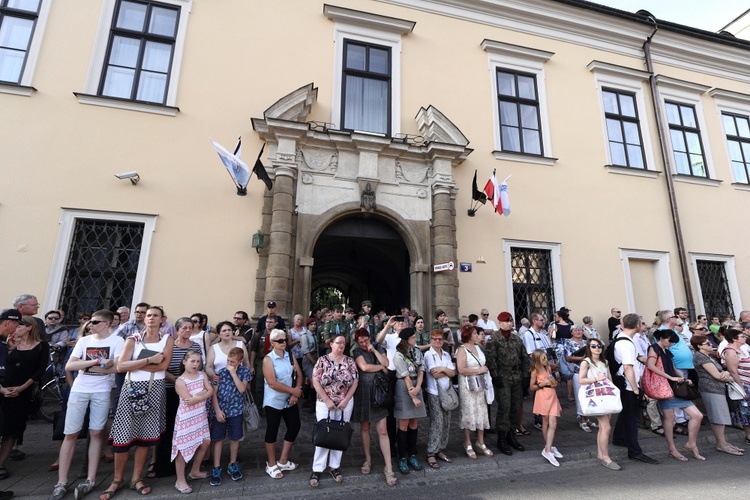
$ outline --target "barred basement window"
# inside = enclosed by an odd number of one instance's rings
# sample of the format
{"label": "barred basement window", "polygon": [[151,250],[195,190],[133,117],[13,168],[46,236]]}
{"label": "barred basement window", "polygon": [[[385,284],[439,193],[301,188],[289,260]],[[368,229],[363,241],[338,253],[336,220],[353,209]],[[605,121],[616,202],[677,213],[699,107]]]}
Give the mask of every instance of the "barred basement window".
{"label": "barred basement window", "polygon": [[66,316],[64,320],[66,324],[76,324],[77,313],[84,312],[91,313],[99,309],[113,310],[122,305],[131,305],[144,235],[144,224],[115,221],[76,219],[67,265],[65,270],[61,296],[59,304],[65,311]]}
{"label": "barred basement window", "polygon": [[734,310],[726,272],[725,262],[718,261],[696,260],[697,268],[706,317],[716,316],[721,318],[726,317],[733,317]]}
{"label": "barred basement window", "polygon": [[543,315],[548,322],[552,319],[555,309],[551,254],[550,250],[511,247],[512,284],[513,288],[514,317],[516,324],[516,328],[520,327],[520,320],[524,317],[528,318],[532,312],[537,312]]}

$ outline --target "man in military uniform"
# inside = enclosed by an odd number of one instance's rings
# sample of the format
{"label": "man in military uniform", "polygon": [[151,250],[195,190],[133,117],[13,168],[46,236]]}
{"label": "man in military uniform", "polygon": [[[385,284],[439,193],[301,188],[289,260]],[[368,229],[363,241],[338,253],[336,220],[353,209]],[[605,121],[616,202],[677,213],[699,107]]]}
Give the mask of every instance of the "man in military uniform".
{"label": "man in military uniform", "polygon": [[524,374],[530,370],[530,362],[522,340],[518,335],[512,334],[513,318],[509,312],[503,312],[498,315],[499,331],[492,335],[492,341],[486,344],[486,363],[492,377],[498,407],[495,426],[498,433],[497,447],[506,455],[512,455],[511,447],[519,451],[524,451],[524,447],[516,440],[514,432],[523,402],[523,385]]}
{"label": "man in military uniform", "polygon": [[351,346],[351,326],[343,316],[344,314],[344,308],[340,305],[336,305],[333,310],[333,317],[330,321],[326,323],[323,335],[323,339],[326,346],[326,353],[330,353],[331,349],[330,345],[333,339],[332,336],[341,334],[345,337],[347,344],[344,352],[347,352]]}
{"label": "man in military uniform", "polygon": [[360,314],[365,317],[365,328],[367,328],[373,338],[379,331],[376,326],[375,316],[372,312],[372,302],[369,300],[364,300],[361,304],[361,310]]}

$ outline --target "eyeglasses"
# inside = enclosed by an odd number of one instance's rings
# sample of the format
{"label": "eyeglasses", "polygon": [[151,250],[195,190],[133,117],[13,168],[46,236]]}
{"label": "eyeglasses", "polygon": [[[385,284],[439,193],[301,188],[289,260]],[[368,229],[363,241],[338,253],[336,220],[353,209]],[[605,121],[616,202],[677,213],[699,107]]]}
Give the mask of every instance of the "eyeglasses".
{"label": "eyeglasses", "polygon": [[592,349],[601,349],[604,347],[600,344],[591,344],[588,346]]}
{"label": "eyeglasses", "polygon": [[50,320],[60,320],[60,317],[56,316],[48,316],[47,319]]}
{"label": "eyeglasses", "polygon": [[273,340],[273,342],[281,344],[281,343],[285,343],[288,341],[285,339],[276,339],[278,340]]}
{"label": "eyeglasses", "polygon": [[711,346],[711,343],[707,341],[701,344],[699,345],[703,346],[707,346],[705,345]]}
{"label": "eyeglasses", "polygon": [[444,338],[438,337],[431,337],[431,341],[442,341],[440,342],[444,341]]}
{"label": "eyeglasses", "polygon": [[106,321],[102,320],[90,320],[89,323],[91,325],[97,325]]}
{"label": "eyeglasses", "polygon": [[196,319],[191,319],[191,322],[194,323],[200,323],[200,320]]}
{"label": "eyeglasses", "polygon": [[489,313],[483,313],[480,315],[485,316],[489,316]]}
{"label": "eyeglasses", "polygon": [[146,311],[139,311],[137,310],[133,313],[136,315],[145,315],[146,313]]}
{"label": "eyeglasses", "polygon": [[246,318],[242,317],[233,317],[234,320],[243,320]]}

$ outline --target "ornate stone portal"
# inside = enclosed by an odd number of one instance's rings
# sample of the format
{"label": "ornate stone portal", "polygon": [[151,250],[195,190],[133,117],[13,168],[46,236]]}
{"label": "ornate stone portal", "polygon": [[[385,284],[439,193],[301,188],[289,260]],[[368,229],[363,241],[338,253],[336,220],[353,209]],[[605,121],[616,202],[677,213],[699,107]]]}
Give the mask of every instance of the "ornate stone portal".
{"label": "ornate stone portal", "polygon": [[425,142],[421,144],[365,133],[335,130],[306,123],[308,114],[317,97],[317,88],[311,83],[285,96],[265,111],[263,119],[253,118],[253,128],[268,145],[269,174],[275,178],[273,190],[265,194],[262,230],[270,243],[262,250],[256,278],[255,313],[261,315],[268,300],[275,300],[283,317],[309,310],[314,261],[313,254],[316,242],[326,228],[345,217],[365,213],[388,224],[401,236],[408,252],[410,281],[408,304],[429,318],[437,307],[456,320],[459,306],[457,270],[432,274],[432,264],[456,260],[455,215],[455,196],[457,191],[452,170],[472,152],[464,135],[433,106],[420,109],[416,118]]}

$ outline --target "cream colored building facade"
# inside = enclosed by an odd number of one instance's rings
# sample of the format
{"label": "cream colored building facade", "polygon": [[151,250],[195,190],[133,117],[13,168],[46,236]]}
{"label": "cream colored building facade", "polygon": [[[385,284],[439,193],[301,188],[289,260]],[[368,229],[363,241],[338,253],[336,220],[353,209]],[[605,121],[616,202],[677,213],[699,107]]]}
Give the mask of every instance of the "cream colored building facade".
{"label": "cream colored building facade", "polygon": [[[591,314],[602,331],[612,306],[650,316],[658,309],[693,303],[697,314],[724,312],[736,316],[750,296],[750,239],[742,229],[750,202],[750,132],[745,133],[750,107],[750,43],[725,35],[715,35],[583,2],[544,0],[280,0],[104,0],[93,2],[26,1],[0,3],[3,24],[18,28],[5,41],[12,49],[0,58],[0,176],[0,252],[3,305],[20,293],[36,293],[44,311],[61,305],[71,314],[102,305],[114,308],[127,297],[164,306],[172,319],[201,310],[216,322],[241,309],[260,316],[266,301],[275,299],[283,316],[309,311],[311,291],[324,284],[340,287],[354,305],[371,298],[376,308],[409,305],[427,316],[440,307],[453,318],[488,308],[492,314],[569,307],[576,322]],[[252,176],[246,196],[238,196],[209,141],[209,136],[231,150],[241,134],[244,160],[251,165],[264,142],[263,161],[275,183],[270,192]],[[493,171],[508,182],[512,213],[508,218],[493,213],[489,202],[469,218],[474,171],[481,189]],[[263,249],[253,249],[251,237],[260,229],[265,236]],[[137,185],[112,175],[137,171]],[[436,273],[433,266],[450,262],[454,268]],[[672,221],[679,216],[680,245]]]}

